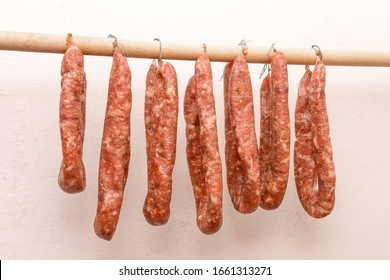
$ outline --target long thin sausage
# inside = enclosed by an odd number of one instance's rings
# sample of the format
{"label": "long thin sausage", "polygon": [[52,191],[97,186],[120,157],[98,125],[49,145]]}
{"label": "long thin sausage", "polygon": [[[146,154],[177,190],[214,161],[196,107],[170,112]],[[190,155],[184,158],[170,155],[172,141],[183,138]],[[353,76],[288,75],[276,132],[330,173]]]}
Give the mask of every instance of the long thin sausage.
{"label": "long thin sausage", "polygon": [[225,154],[228,174],[229,192],[234,206],[240,213],[251,213],[257,209],[260,201],[260,172],[257,143],[255,130],[253,100],[253,95],[249,70],[243,54],[240,54],[234,61],[233,65],[228,64],[225,68],[224,75],[225,123],[225,135],[226,139],[225,150]]}
{"label": "long thin sausage", "polygon": [[301,80],[299,86],[295,115],[295,126],[296,140],[294,148],[294,166],[295,180],[300,201],[306,212],[311,216],[315,218],[322,218],[330,214],[334,207],[335,199],[335,182],[336,184],[335,169],[333,160],[328,117],[326,107],[325,93],[326,75],[325,66],[321,60],[317,60],[313,73],[307,70]]}
{"label": "long thin sausage", "polygon": [[238,150],[233,130],[231,125],[230,114],[230,107],[228,95],[229,87],[229,82],[233,63],[228,63],[225,67],[223,72],[224,86],[224,104],[225,126],[225,160],[226,164],[227,184],[230,196],[234,207],[239,209],[240,201],[241,196],[240,196],[242,188],[239,186],[243,186],[245,183],[245,174],[244,168],[242,162],[239,157]]}
{"label": "long thin sausage", "polygon": [[[143,211],[146,221],[153,225],[162,225],[168,222],[170,214],[170,205],[172,189],[172,173],[176,156],[177,123],[178,119],[178,92],[176,71],[170,63],[160,60],[153,84],[153,89],[152,106],[146,105],[144,110],[150,110],[151,106],[152,113],[145,112],[145,115],[149,115],[151,124],[145,121],[146,134],[150,133],[150,137],[147,136],[148,145],[150,145],[147,152],[149,169],[148,172],[148,192],[144,204]],[[147,86],[146,94],[148,94],[149,85]],[[151,77],[147,77],[151,81]]]}
{"label": "long thin sausage", "polygon": [[260,150],[261,190],[261,197],[260,206],[265,209],[271,210],[279,207],[283,200],[286,190],[289,173],[290,153],[290,123],[288,101],[288,83],[287,60],[283,52],[275,51],[271,58],[271,77],[267,76],[264,80],[261,89],[261,120]]}
{"label": "long thin sausage", "polygon": [[62,62],[61,73],[62,77],[61,81],[60,112],[60,129],[62,145],[62,151],[63,157],[58,178],[58,184],[63,191],[69,193],[77,193],[83,191],[86,186],[86,177],[84,164],[82,160],[85,124],[86,78],[84,68],[84,62],[82,53],[72,40],[72,35],[68,33],[67,42],[67,50],[64,55]]}
{"label": "long thin sausage", "polygon": [[217,125],[216,121],[215,102],[213,94],[212,71],[210,62],[206,54],[202,54],[197,60],[195,66],[195,101],[197,106],[200,124],[200,137],[202,145],[203,160],[205,176],[205,181],[207,188],[207,204],[209,208],[207,212],[199,218],[201,223],[207,232],[213,233],[219,230],[222,224],[222,166],[219,151]]}
{"label": "long thin sausage", "polygon": [[147,171],[148,189],[154,189],[154,180],[152,164],[153,164],[153,144],[152,146],[154,140],[153,135],[152,119],[153,113],[153,106],[154,88],[154,84],[156,76],[157,67],[154,60],[151,65],[147,74],[146,81],[145,99],[144,106],[144,118],[145,130],[146,142],[147,164]]}
{"label": "long thin sausage", "polygon": [[127,178],[130,159],[130,116],[132,105],[131,80],[131,73],[125,56],[120,51],[115,51],[113,55],[113,62],[110,75],[109,88],[100,156],[99,173],[98,183],[99,187],[97,211],[94,224],[94,228],[97,235],[103,239],[107,240],[111,240],[115,232],[119,218]]}
{"label": "long thin sausage", "polygon": [[206,187],[203,157],[203,148],[200,137],[200,124],[198,112],[195,99],[195,75],[189,81],[187,85],[184,100],[184,113],[186,125],[186,136],[187,140],[186,151],[187,161],[195,200],[196,212],[196,222],[199,229],[206,234],[211,233],[208,225],[204,221],[204,216],[208,216],[209,210],[207,186]]}

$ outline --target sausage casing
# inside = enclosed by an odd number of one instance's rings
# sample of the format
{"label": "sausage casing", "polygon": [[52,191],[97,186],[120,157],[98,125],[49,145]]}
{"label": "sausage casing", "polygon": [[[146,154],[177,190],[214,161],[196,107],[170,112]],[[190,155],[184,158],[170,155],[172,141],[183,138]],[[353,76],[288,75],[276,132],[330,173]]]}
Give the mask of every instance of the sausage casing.
{"label": "sausage casing", "polygon": [[106,111],[104,125],[100,157],[98,183],[98,200],[97,211],[94,224],[94,228],[97,235],[103,239],[107,240],[111,240],[115,232],[119,218],[126,183],[128,175],[128,171],[130,160],[130,115],[132,107],[131,78],[131,72],[125,56],[120,51],[115,51],[113,55],[113,62],[110,77]]}
{"label": "sausage casing", "polygon": [[301,203],[306,212],[311,216],[315,218],[322,218],[330,214],[334,207],[335,201],[335,187],[336,181],[335,168],[333,160],[328,117],[327,113],[325,95],[326,73],[325,66],[321,60],[317,60],[313,73],[307,69],[299,84],[298,95],[295,113],[295,129],[296,139],[294,147],[294,169],[295,179],[298,195]]}
{"label": "sausage casing", "polygon": [[62,151],[63,157],[58,178],[58,184],[63,191],[69,193],[77,193],[83,191],[86,186],[86,177],[84,164],[82,158],[85,126],[86,104],[86,76],[84,70],[84,61],[82,52],[75,44],[72,40],[71,34],[68,34],[67,41],[67,49],[62,60],[61,75],[61,90],[59,114],[60,120],[60,128],[62,147]]}
{"label": "sausage casing", "polygon": [[288,83],[287,60],[284,54],[276,50],[271,57],[271,75],[268,74],[262,83],[260,96],[261,118],[260,147],[260,151],[261,196],[260,205],[261,207],[268,210],[276,209],[282,202],[286,191],[289,173],[290,153],[290,123],[288,101]]}
{"label": "sausage casing", "polygon": [[[168,62],[160,61],[154,77],[152,72],[154,68],[150,68],[147,78],[147,84],[145,104],[145,123],[147,146],[148,168],[148,192],[144,204],[143,211],[146,221],[153,225],[162,225],[168,222],[170,214],[170,205],[172,190],[172,174],[176,156],[177,120],[178,122],[178,95],[177,76],[174,67]],[[147,115],[151,119],[146,119]],[[151,92],[153,86],[153,94]]]}
{"label": "sausage casing", "polygon": [[255,130],[253,100],[253,96],[249,68],[242,53],[235,59],[233,64],[230,63],[225,66],[224,75],[225,130],[225,155],[227,170],[227,178],[229,193],[234,206],[236,210],[242,213],[251,213],[257,209],[260,201],[260,172],[257,142]]}

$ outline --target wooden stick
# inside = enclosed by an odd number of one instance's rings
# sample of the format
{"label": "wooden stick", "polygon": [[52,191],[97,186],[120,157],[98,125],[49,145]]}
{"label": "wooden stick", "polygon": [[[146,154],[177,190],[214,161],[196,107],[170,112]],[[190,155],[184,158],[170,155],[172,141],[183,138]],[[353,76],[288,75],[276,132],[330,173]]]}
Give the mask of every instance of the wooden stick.
{"label": "wooden stick", "polygon": [[[65,43],[67,34],[60,35],[33,33],[0,31],[0,50],[54,53],[64,53],[66,49]],[[390,66],[390,52],[360,51],[342,51],[322,50],[323,60],[326,65],[353,66]],[[162,58],[176,60],[196,60],[204,51],[203,44],[187,44],[171,43],[162,41]],[[111,56],[113,52],[113,39],[81,36],[73,36],[74,41],[85,55]],[[144,41],[126,40],[119,38],[118,43],[122,50],[128,53],[130,57],[139,58],[159,58],[159,41]],[[207,52],[211,61],[227,62],[232,61],[243,49],[237,45],[207,45]],[[298,64],[303,65],[314,64],[316,58],[315,51],[309,47],[304,49],[294,49],[282,48],[276,47],[285,54],[289,64]],[[249,63],[267,63],[270,61],[269,54],[269,47],[248,46],[248,51],[246,58]]]}

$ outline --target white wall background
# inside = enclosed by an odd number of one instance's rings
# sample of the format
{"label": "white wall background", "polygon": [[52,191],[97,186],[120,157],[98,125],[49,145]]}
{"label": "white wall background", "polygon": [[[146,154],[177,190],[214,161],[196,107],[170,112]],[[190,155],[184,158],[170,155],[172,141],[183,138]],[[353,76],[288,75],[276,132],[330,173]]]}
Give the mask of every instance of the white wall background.
{"label": "white wall background", "polygon": [[[292,171],[283,205],[275,211],[259,210],[249,216],[235,212],[224,185],[224,221],[222,229],[215,235],[205,236],[196,228],[194,202],[185,155],[185,127],[182,104],[186,83],[193,73],[194,61],[172,61],[178,73],[180,102],[177,156],[175,169],[170,222],[163,227],[152,227],[143,219],[142,208],[147,186],[145,140],[143,122],[143,105],[146,73],[151,61],[147,59],[129,59],[133,75],[132,147],[131,165],[120,219],[116,234],[110,243],[95,237],[93,226],[97,200],[97,178],[100,148],[111,59],[107,57],[84,57],[88,82],[87,97],[87,121],[84,157],[87,173],[87,189],[81,194],[69,195],[62,192],[57,184],[61,153],[58,117],[61,55],[0,51],[0,259],[372,259],[390,259],[390,190],[389,186],[390,158],[390,68],[327,67],[327,98],[337,178],[337,199],[334,213],[322,220],[311,219],[302,209],[297,196]],[[145,40],[158,37],[163,41],[220,44],[236,44],[244,37],[252,41],[250,45],[267,46],[276,41],[276,46],[308,48],[314,43],[326,49],[390,51],[390,5],[388,1],[309,1],[201,1],[36,1],[0,0],[0,30],[17,31],[94,36],[105,37],[111,33],[123,38]],[[218,80],[225,64],[213,62],[214,88],[218,121],[220,151],[224,163],[223,106],[223,83]],[[304,72],[304,66],[289,66],[290,112],[292,121],[299,80]],[[262,65],[250,64],[257,122],[259,118],[259,90],[261,82],[257,78]]]}

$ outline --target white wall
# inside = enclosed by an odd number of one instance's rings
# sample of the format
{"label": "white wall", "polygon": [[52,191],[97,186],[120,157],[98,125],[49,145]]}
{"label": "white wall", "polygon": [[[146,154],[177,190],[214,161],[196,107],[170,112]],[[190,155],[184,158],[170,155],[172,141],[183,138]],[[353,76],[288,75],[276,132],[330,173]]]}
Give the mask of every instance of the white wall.
{"label": "white wall", "polygon": [[[110,243],[95,237],[93,226],[97,200],[97,174],[111,57],[84,57],[88,82],[87,97],[87,122],[84,155],[87,173],[87,189],[81,194],[69,195],[62,192],[57,185],[61,154],[58,118],[61,55],[0,51],[0,259],[269,259],[390,259],[389,181],[390,163],[390,68],[327,67],[327,100],[337,178],[337,199],[334,213],[322,220],[311,219],[303,210],[297,197],[292,171],[284,201],[279,209],[272,211],[259,210],[250,215],[239,214],[233,208],[224,185],[224,221],[222,229],[215,235],[205,236],[196,228],[194,202],[185,156],[185,127],[182,104],[186,83],[193,73],[194,61],[172,61],[178,73],[180,102],[177,155],[175,170],[170,222],[163,227],[152,227],[143,219],[142,208],[147,186],[145,140],[143,122],[143,105],[146,73],[151,59],[129,59],[133,75],[133,110],[131,119],[132,135],[132,153],[129,177],[117,232]],[[308,48],[314,43],[326,49],[385,51],[390,49],[389,15],[390,5],[388,1],[253,1],[53,1],[1,0],[0,5],[0,26],[1,30],[64,34],[70,32],[79,35],[104,37],[111,33],[123,38],[149,41],[158,36],[162,41],[219,44],[236,44],[244,37],[252,41],[250,45],[267,46],[276,41],[276,46]],[[220,151],[224,162],[223,107],[222,82],[217,81],[222,74],[224,63],[213,63],[214,85],[218,122]],[[292,121],[299,79],[304,73],[304,66],[289,66],[290,112]],[[262,65],[250,64],[257,122],[259,118],[259,92],[260,82],[257,78]]]}

